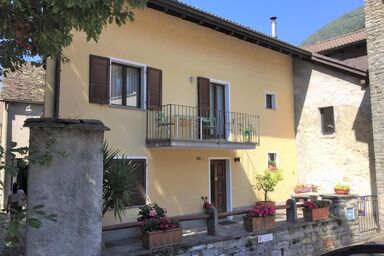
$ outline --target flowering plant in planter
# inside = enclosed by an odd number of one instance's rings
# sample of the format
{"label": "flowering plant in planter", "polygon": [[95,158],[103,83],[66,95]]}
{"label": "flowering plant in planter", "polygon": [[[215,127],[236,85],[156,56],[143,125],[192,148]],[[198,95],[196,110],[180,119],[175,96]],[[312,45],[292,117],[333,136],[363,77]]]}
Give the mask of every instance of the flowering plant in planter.
{"label": "flowering plant in planter", "polygon": [[255,205],[255,206],[248,210],[246,216],[243,217],[243,224],[245,229],[249,232],[253,232],[257,230],[262,230],[269,229],[273,228],[275,221],[276,208],[272,205]]}
{"label": "flowering plant in planter", "polygon": [[246,216],[250,218],[261,217],[270,216],[274,216],[276,210],[274,206],[270,205],[257,205],[248,210]]}
{"label": "flowering plant in planter", "polygon": [[350,186],[348,185],[341,184],[337,184],[334,188],[335,193],[338,194],[344,195],[348,195],[350,190]]}
{"label": "flowering plant in planter", "polygon": [[180,243],[182,238],[182,230],[180,227],[178,220],[170,218],[166,216],[167,211],[163,208],[162,208],[155,203],[140,207],[138,220],[140,223],[142,234],[143,247],[149,249],[157,248],[159,247],[173,245]]}
{"label": "flowering plant in planter", "polygon": [[312,221],[319,220],[327,219],[329,215],[329,202],[325,201],[315,201],[317,202],[310,201],[306,201],[303,206],[303,210],[304,220],[308,221]]}
{"label": "flowering plant in planter", "polygon": [[167,212],[164,208],[161,208],[158,204],[154,203],[153,204],[149,204],[139,207],[140,210],[138,214],[139,217],[137,219],[139,222],[144,221],[149,219],[165,217]]}
{"label": "flowering plant in planter", "polygon": [[164,231],[177,228],[180,227],[178,220],[174,219],[164,216],[164,217],[148,219],[143,222],[142,224],[143,230],[148,232],[157,231]]}

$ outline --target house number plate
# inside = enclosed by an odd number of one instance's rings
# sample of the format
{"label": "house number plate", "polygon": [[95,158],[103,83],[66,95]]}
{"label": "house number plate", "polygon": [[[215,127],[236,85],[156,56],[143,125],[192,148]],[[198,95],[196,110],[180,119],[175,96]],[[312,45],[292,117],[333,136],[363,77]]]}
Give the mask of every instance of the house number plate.
{"label": "house number plate", "polygon": [[262,243],[270,241],[274,240],[273,239],[273,234],[271,233],[272,234],[267,234],[258,236],[258,243]]}

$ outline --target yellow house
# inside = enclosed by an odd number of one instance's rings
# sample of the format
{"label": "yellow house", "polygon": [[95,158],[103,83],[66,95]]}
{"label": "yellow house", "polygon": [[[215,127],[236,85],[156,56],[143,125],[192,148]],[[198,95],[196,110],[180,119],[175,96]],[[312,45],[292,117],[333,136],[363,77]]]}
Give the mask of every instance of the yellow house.
{"label": "yellow house", "polygon": [[[112,147],[120,149],[121,153],[138,162],[141,166],[138,180],[140,187],[133,203],[127,207],[124,221],[135,221],[138,211],[137,206],[149,202],[156,202],[167,209],[170,216],[202,212],[202,196],[206,196],[221,212],[249,206],[262,197],[255,187],[255,175],[268,168],[268,161],[275,161],[283,173],[284,179],[270,195],[270,199],[281,202],[289,198],[297,181],[296,166],[294,112],[293,58],[311,60],[311,53],[286,43],[175,1],[150,0],[146,9],[135,12],[135,21],[120,27],[114,24],[108,25],[102,33],[98,43],[87,41],[83,33],[74,32],[72,45],[63,52],[71,61],[64,64],[49,62],[47,66],[47,83],[45,113],[46,117],[98,119],[111,129],[106,134],[106,139]],[[104,217],[103,224],[108,225],[117,223],[111,212]]]}

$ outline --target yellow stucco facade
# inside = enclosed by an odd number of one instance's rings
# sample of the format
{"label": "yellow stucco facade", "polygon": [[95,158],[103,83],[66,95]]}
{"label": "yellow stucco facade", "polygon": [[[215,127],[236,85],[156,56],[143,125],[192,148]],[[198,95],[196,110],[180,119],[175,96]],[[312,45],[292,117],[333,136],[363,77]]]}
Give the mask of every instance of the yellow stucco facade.
{"label": "yellow stucco facade", "polygon": [[[220,158],[228,160],[232,188],[226,194],[231,197],[232,208],[248,206],[254,203],[260,195],[254,188],[255,182],[255,174],[267,168],[267,151],[278,152],[279,166],[283,171],[284,179],[271,195],[271,199],[284,202],[292,192],[297,180],[295,171],[296,163],[294,121],[293,79],[292,58],[281,53],[252,44],[151,9],[136,12],[134,22],[123,26],[109,25],[103,32],[98,43],[86,41],[85,34],[74,32],[73,44],[64,51],[71,63],[62,64],[59,113],[59,118],[86,118],[99,119],[112,130],[105,133],[109,144],[118,149],[127,156],[147,158],[147,196],[150,202],[156,202],[167,209],[170,216],[201,212],[202,208],[201,196],[209,196],[209,159]],[[163,104],[177,104],[189,106],[197,106],[197,76],[205,77],[228,82],[230,90],[230,111],[260,115],[260,145],[253,150],[152,148],[146,147],[146,111],[144,110],[89,103],[89,54],[143,64],[160,69],[163,73]],[[276,110],[265,109],[265,92],[272,92],[276,94]],[[53,90],[47,90],[46,108],[45,113],[52,113]],[[128,208],[124,221],[135,221],[137,213],[137,208]],[[47,66],[47,79],[52,86],[54,69],[52,65]],[[111,212],[104,217],[104,225],[116,223]],[[240,157],[240,162],[235,162],[233,157]]]}

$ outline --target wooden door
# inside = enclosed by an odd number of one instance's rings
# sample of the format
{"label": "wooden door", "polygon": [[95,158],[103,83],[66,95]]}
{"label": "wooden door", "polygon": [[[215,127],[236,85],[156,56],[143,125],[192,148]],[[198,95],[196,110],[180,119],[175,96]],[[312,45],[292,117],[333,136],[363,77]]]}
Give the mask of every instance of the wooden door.
{"label": "wooden door", "polygon": [[227,209],[226,200],[227,202],[226,183],[226,160],[211,160],[210,167],[211,167],[210,171],[211,189],[211,203],[217,208],[218,212],[225,212]]}

